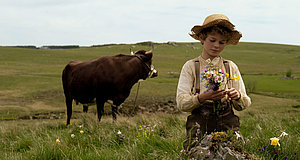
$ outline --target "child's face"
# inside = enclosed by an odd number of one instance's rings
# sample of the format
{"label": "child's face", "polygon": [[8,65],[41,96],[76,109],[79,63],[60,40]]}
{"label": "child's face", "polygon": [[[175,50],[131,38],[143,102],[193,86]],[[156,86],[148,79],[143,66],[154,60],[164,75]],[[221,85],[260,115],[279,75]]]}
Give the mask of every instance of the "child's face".
{"label": "child's face", "polygon": [[210,33],[206,36],[208,37],[204,40],[201,39],[200,41],[203,43],[203,56],[207,57],[211,59],[218,57],[223,50],[226,45],[226,38],[220,34],[218,33]]}

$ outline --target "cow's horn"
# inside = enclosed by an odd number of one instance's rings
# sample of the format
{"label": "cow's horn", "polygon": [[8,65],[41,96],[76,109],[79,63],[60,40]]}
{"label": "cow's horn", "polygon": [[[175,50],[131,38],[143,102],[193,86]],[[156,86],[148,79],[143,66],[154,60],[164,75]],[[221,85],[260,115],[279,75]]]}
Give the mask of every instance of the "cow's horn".
{"label": "cow's horn", "polygon": [[154,49],[154,46],[155,45],[151,44],[152,45],[152,49],[149,51],[145,53],[147,54],[151,54],[152,53]]}
{"label": "cow's horn", "polygon": [[133,53],[132,48],[130,48],[130,54],[133,55],[134,55],[134,51]]}

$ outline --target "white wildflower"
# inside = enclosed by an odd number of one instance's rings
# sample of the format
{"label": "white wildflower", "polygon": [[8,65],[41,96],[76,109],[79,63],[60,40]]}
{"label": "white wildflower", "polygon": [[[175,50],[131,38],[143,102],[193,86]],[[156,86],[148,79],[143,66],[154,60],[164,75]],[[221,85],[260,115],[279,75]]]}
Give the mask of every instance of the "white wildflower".
{"label": "white wildflower", "polygon": [[282,137],[289,135],[287,133],[283,131],[279,137],[279,138]]}
{"label": "white wildflower", "polygon": [[120,130],[116,133],[119,135],[121,135],[122,134]]}
{"label": "white wildflower", "polygon": [[237,139],[241,138],[241,135],[237,132],[235,132],[236,136]]}

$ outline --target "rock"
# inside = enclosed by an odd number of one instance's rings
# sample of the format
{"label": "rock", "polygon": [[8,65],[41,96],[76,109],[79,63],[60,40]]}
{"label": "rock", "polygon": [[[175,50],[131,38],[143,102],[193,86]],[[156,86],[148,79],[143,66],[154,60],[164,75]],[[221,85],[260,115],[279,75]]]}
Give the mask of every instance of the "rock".
{"label": "rock", "polygon": [[[208,135],[204,136],[200,143],[191,149],[189,153],[192,159],[193,158],[203,160],[205,159],[210,160],[244,160],[246,159],[243,155],[242,153],[239,153],[232,151],[228,145],[227,146],[228,141],[224,140],[222,136],[225,136],[226,139],[227,135],[226,133],[222,132],[217,132],[223,134],[213,135]],[[215,141],[217,140],[213,138],[221,139],[217,141]]]}

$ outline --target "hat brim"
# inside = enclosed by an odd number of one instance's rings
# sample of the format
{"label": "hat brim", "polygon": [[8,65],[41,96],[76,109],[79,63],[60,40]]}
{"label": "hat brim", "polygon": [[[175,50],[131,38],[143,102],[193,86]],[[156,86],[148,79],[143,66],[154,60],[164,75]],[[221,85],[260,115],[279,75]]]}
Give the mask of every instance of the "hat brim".
{"label": "hat brim", "polygon": [[235,26],[231,23],[229,21],[225,20],[217,19],[219,20],[216,20],[201,26],[202,25],[196,25],[191,29],[192,33],[191,32],[190,36],[197,40],[200,40],[200,32],[205,28],[212,27],[210,26],[217,25],[221,25],[225,27],[226,27],[232,31],[231,33],[231,37],[227,42],[227,44],[231,44],[235,45],[238,44],[239,40],[242,36],[242,34],[238,31],[234,29]]}

